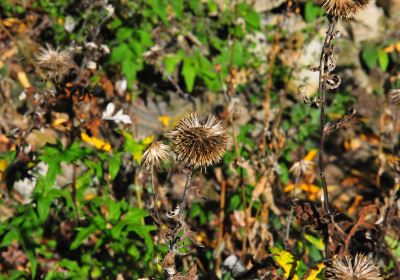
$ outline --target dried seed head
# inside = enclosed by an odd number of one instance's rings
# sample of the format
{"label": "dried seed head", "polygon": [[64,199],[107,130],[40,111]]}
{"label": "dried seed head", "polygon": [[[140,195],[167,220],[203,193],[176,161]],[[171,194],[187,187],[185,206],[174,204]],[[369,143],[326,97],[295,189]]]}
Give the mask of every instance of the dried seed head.
{"label": "dried seed head", "polygon": [[366,7],[370,0],[325,0],[322,6],[326,14],[336,16],[347,19],[350,18],[356,13]]}
{"label": "dried seed head", "polygon": [[170,150],[169,146],[162,143],[162,142],[159,141],[151,143],[144,153],[142,157],[141,164],[145,169],[150,170],[153,168],[159,168],[162,161],[166,159],[168,157]]}
{"label": "dried seed head", "polygon": [[313,166],[314,166],[313,162],[306,160],[301,160],[296,162],[292,165],[292,166],[289,171],[290,172],[297,178],[303,177],[309,175],[313,170]]}
{"label": "dried seed head", "polygon": [[47,77],[52,80],[59,81],[63,79],[70,71],[71,69],[76,67],[72,57],[72,53],[68,50],[60,51],[58,49],[54,49],[50,46],[48,44],[46,48],[41,47],[36,57],[38,62],[39,67],[44,71]]}
{"label": "dried seed head", "polygon": [[389,94],[391,102],[395,105],[400,105],[400,89],[393,89],[391,90],[390,90]]}
{"label": "dried seed head", "polygon": [[181,120],[172,131],[165,135],[172,140],[173,145],[172,149],[176,154],[178,161],[193,167],[205,167],[213,164],[219,161],[228,148],[229,144],[228,136],[226,135],[226,131],[221,121],[212,116],[210,116],[203,121],[199,120],[196,113],[192,113],[186,118]]}
{"label": "dried seed head", "polygon": [[335,280],[379,280],[383,279],[380,274],[378,266],[368,257],[360,253],[357,253],[354,258],[346,256],[338,259],[333,260],[327,267],[325,273],[326,279]]}

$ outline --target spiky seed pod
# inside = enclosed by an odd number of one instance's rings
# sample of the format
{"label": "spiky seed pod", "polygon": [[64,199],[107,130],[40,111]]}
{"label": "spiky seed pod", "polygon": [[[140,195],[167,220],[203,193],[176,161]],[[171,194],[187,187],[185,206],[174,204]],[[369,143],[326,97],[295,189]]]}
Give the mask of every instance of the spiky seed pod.
{"label": "spiky seed pod", "polygon": [[363,254],[359,253],[354,257],[350,257],[346,256],[338,259],[333,260],[327,267],[325,273],[326,279],[333,280],[381,280],[383,279],[380,274],[379,267],[368,257]]}
{"label": "spiky seed pod", "polygon": [[43,70],[47,77],[48,78],[55,81],[59,81],[63,79],[71,70],[76,67],[76,65],[73,60],[71,51],[65,50],[61,51],[57,49],[53,49],[51,46],[47,45],[47,48],[41,47],[36,57],[38,62],[39,67]]}
{"label": "spiky seed pod", "polygon": [[150,170],[153,168],[159,169],[161,162],[167,158],[169,154],[170,150],[169,146],[164,144],[160,141],[155,142],[151,143],[144,153],[142,157],[141,164],[145,169]]}
{"label": "spiky seed pod", "polygon": [[322,6],[326,14],[348,19],[350,18],[359,11],[366,7],[370,0],[325,0]]}
{"label": "spiky seed pod", "polygon": [[229,140],[224,126],[221,121],[212,116],[207,117],[204,121],[200,121],[196,113],[192,113],[186,118],[181,120],[172,131],[165,135],[172,140],[172,148],[177,157],[177,160],[187,165],[194,167],[205,167],[214,164],[220,160],[229,146]]}

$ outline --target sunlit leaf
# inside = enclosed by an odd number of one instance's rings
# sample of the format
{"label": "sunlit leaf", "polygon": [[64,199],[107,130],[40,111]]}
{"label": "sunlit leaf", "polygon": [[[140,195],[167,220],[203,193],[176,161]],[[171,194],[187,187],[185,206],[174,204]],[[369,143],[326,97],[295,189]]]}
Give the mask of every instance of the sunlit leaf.
{"label": "sunlit leaf", "polygon": [[103,150],[109,152],[111,151],[111,145],[103,140],[99,138],[89,136],[89,135],[83,132],[82,131],[81,136],[82,140],[90,145],[95,147],[98,149]]}

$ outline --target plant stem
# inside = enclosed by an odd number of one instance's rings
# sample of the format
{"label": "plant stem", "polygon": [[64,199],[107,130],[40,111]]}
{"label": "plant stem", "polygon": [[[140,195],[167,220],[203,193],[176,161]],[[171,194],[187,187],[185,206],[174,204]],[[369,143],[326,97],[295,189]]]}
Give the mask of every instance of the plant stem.
{"label": "plant stem", "polygon": [[165,238],[163,232],[162,225],[163,225],[160,214],[159,213],[157,205],[158,205],[158,197],[157,193],[155,189],[155,181],[154,176],[155,178],[154,171],[154,167],[152,167],[151,172],[151,183],[153,195],[153,204],[155,217],[155,221],[157,224],[159,228],[159,231],[164,240],[165,240]]}
{"label": "plant stem", "polygon": [[221,277],[221,273],[220,268],[221,261],[222,243],[224,234],[223,229],[224,231],[225,210],[225,206],[226,186],[226,181],[222,179],[221,184],[220,205],[219,220],[219,224],[218,239],[216,248],[217,252],[215,266],[215,272],[218,277]]}
{"label": "plant stem", "polygon": [[[290,236],[290,232],[291,224],[293,220],[294,212],[294,208],[292,202],[291,204],[290,213],[288,219],[286,227],[285,246],[287,247]],[[295,186],[292,192],[292,196],[291,201],[294,201],[296,193],[295,193],[299,183],[300,177],[298,174],[295,179],[295,183],[294,184]],[[289,248],[285,248],[287,249]]]}
{"label": "plant stem", "polygon": [[319,166],[319,171],[321,179],[323,190],[324,196],[323,207],[327,214],[331,214],[329,206],[329,197],[326,180],[325,173],[324,155],[325,133],[324,129],[326,122],[325,116],[327,80],[326,79],[326,75],[329,74],[327,69],[329,56],[333,55],[332,54],[332,41],[336,27],[337,17],[329,17],[329,25],[328,30],[325,37],[321,54],[320,58],[319,73],[319,85],[318,94],[321,102],[320,107],[320,135],[319,158],[318,162]]}
{"label": "plant stem", "polygon": [[182,224],[183,218],[183,213],[187,205],[187,203],[188,193],[190,188],[192,177],[193,168],[189,167],[187,172],[186,175],[186,181],[183,195],[181,205],[180,203],[179,211],[177,216],[178,218],[177,223],[174,230],[174,235],[171,241],[170,242],[169,248],[169,252],[174,252],[176,249],[176,244],[178,240],[178,238],[179,230]]}

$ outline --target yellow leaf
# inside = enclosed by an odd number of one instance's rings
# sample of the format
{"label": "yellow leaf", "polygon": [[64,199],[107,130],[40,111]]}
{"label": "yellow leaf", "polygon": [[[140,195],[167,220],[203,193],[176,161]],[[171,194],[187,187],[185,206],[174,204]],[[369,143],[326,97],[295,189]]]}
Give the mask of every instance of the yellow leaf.
{"label": "yellow leaf", "polygon": [[304,275],[303,280],[313,280],[317,279],[317,275],[321,272],[324,267],[325,269],[325,267],[324,263],[320,263],[316,265],[317,266],[309,270],[305,276]]}
{"label": "yellow leaf", "polygon": [[289,184],[284,188],[284,192],[288,192],[292,191],[295,187],[295,184],[289,183],[291,184]]}
{"label": "yellow leaf", "polygon": [[82,140],[90,145],[102,150],[109,152],[112,150],[111,147],[111,145],[103,140],[95,137],[91,137],[85,133],[83,132],[82,131],[81,136]]}
{"label": "yellow leaf", "polygon": [[145,137],[142,141],[144,145],[148,145],[153,142],[154,138],[154,136],[152,135]]}
{"label": "yellow leaf", "polygon": [[160,122],[161,122],[164,127],[168,127],[170,122],[170,117],[165,115],[161,115],[163,116],[159,116],[158,118]]}
{"label": "yellow leaf", "polygon": [[312,149],[312,150],[308,152],[308,153],[304,158],[305,161],[312,161],[316,156],[318,152],[318,149]]}
{"label": "yellow leaf", "polygon": [[[284,272],[284,277],[287,278],[290,274],[293,264],[297,269],[297,262],[294,257],[290,252],[276,248],[272,248],[271,251],[273,253],[273,257],[276,262],[277,262]],[[294,275],[293,280],[297,280],[299,279],[297,275]]]}
{"label": "yellow leaf", "polygon": [[8,166],[8,161],[4,159],[0,159],[0,172],[4,172]]}
{"label": "yellow leaf", "polygon": [[[313,184],[305,183],[300,183],[302,184],[298,184],[298,187],[305,192],[308,193],[314,194],[319,192],[320,188],[317,186]],[[284,192],[289,192],[293,190],[296,186],[295,184],[290,183],[284,188]]]}
{"label": "yellow leaf", "polygon": [[299,185],[301,186],[300,187],[304,192],[309,193],[313,193],[311,194],[318,193],[320,189],[318,186],[317,186],[313,184],[303,183]]}
{"label": "yellow leaf", "polygon": [[84,195],[84,200],[87,201],[91,200],[95,198],[96,198],[97,195],[94,193],[88,193]]}
{"label": "yellow leaf", "polygon": [[19,81],[24,88],[28,88],[32,86],[31,85],[26,74],[26,73],[21,71],[17,73],[17,77]]}

